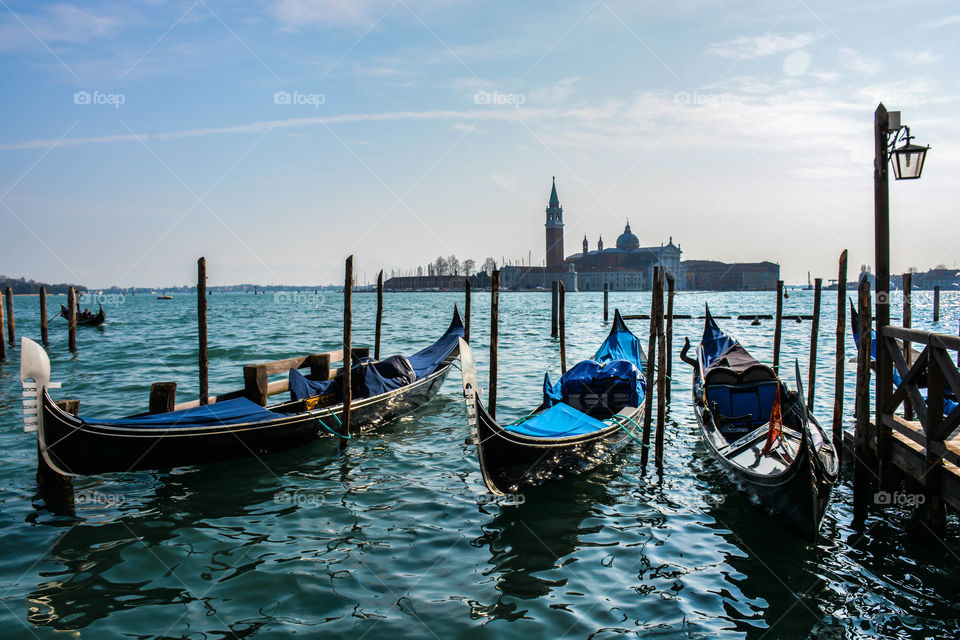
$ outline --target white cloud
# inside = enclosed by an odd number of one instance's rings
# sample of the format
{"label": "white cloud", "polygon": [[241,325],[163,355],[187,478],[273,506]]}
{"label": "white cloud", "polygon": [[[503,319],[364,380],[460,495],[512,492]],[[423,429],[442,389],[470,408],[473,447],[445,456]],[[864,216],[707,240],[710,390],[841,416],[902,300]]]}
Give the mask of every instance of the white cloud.
{"label": "white cloud", "polygon": [[935,64],[942,59],[942,55],[927,49],[928,50],[910,51],[901,52],[898,56],[905,64],[922,66]]}
{"label": "white cloud", "polygon": [[884,64],[878,59],[864,56],[854,49],[845,47],[840,50],[840,65],[858,75],[876,75],[880,73],[884,70]]}
{"label": "white cloud", "polygon": [[0,50],[15,50],[25,45],[39,44],[38,39],[48,46],[61,43],[80,44],[100,38],[108,38],[114,36],[121,26],[121,21],[115,17],[98,15],[88,10],[70,4],[57,4],[34,15],[10,12],[0,25]]}
{"label": "white cloud", "polygon": [[557,104],[566,102],[573,93],[576,85],[582,78],[578,77],[569,77],[561,80],[555,83],[537,88],[527,93],[526,96],[531,104]]}
{"label": "white cloud", "polygon": [[765,57],[810,46],[822,38],[824,34],[809,32],[791,35],[765,34],[758,36],[741,36],[727,41],[710,44],[706,53],[722,57],[741,60]]}
{"label": "white cloud", "polygon": [[947,26],[951,26],[960,22],[960,14],[953,14],[955,15],[946,16],[942,18],[928,22],[922,25],[921,28],[939,28]]}
{"label": "white cloud", "polygon": [[518,186],[515,179],[505,174],[499,172],[495,172],[490,175],[491,181],[511,194],[518,194]]}

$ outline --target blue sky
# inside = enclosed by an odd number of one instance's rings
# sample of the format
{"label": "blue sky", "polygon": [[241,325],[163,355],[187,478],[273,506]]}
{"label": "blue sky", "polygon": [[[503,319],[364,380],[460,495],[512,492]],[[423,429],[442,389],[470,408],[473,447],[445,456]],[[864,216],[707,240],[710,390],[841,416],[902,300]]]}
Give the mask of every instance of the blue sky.
{"label": "blue sky", "polygon": [[345,255],[355,253],[358,273],[372,279],[377,269],[409,269],[442,255],[544,260],[543,211],[554,174],[565,213],[567,255],[579,250],[583,236],[612,244],[628,217],[642,244],[679,241],[686,259],[777,260],[788,282],[805,282],[807,273],[834,278],[839,252],[848,247],[853,274],[873,257],[872,114],[879,101],[902,112],[918,142],[933,145],[922,180],[891,184],[894,271],[958,263],[955,223],[960,190],[960,75],[960,7],[951,2],[757,2],[696,0],[679,3],[607,0],[571,3],[384,0],[328,0],[42,3],[1,0],[0,20],[3,96],[0,113],[0,274],[100,286],[155,286],[194,281],[196,257],[206,255],[211,283],[337,283]]}

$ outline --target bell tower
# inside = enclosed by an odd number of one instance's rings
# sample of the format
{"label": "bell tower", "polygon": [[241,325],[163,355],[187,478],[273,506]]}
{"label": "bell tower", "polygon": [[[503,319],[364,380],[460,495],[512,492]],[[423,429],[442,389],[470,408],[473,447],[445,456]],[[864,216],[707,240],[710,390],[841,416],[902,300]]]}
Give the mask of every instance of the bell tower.
{"label": "bell tower", "polygon": [[564,261],[562,208],[559,203],[554,176],[549,202],[546,208],[546,221],[545,225],[546,239],[546,266],[548,271],[563,271]]}

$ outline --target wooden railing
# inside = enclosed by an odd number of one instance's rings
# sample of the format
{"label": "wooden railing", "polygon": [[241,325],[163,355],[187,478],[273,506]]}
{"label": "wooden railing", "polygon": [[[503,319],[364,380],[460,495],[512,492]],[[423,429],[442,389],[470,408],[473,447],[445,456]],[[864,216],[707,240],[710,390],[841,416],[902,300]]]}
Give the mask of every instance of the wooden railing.
{"label": "wooden railing", "polygon": [[[289,391],[289,377],[273,381],[269,380],[270,376],[287,373],[290,369],[310,369],[309,378],[313,380],[332,380],[342,371],[344,356],[343,349],[243,366],[244,388],[209,397],[209,403],[244,397],[265,406],[269,396]],[[176,385],[172,383],[155,383],[151,390],[151,412],[158,412],[191,408],[200,406],[199,399],[179,404],[174,404]],[[369,357],[370,348],[353,348],[351,352],[353,360]],[[341,367],[333,367],[337,363],[341,363]]]}
{"label": "wooden railing", "polygon": [[[960,407],[954,408],[948,415],[944,415],[944,397],[948,387],[955,392],[960,390],[960,372],[949,352],[960,350],[960,337],[892,326],[885,326],[882,331],[881,346],[885,348],[901,378],[901,382],[885,402],[880,420],[883,425],[912,439],[927,450],[928,459],[938,460],[946,457],[956,464],[960,464],[960,452],[949,449],[945,443],[949,437],[960,425]],[[904,358],[904,344],[923,345],[923,349],[911,364]],[[917,420],[909,420],[894,413],[907,400]],[[925,378],[927,393],[926,399],[921,390],[921,383]],[[918,422],[921,429],[915,428]]]}

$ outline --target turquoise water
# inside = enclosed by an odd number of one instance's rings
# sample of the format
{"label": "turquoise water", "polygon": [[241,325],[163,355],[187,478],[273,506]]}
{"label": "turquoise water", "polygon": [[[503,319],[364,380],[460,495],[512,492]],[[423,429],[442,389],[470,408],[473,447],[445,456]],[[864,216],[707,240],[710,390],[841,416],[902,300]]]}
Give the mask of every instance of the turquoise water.
{"label": "turquoise water", "polygon": [[[435,402],[375,435],[355,440],[342,452],[331,438],[288,454],[163,473],[139,472],[78,479],[76,517],[53,514],[35,493],[35,438],[21,429],[18,347],[0,367],[0,540],[0,636],[7,638],[104,638],[343,637],[610,638],[620,636],[715,638],[957,637],[960,633],[960,546],[923,537],[906,511],[877,509],[860,530],[852,528],[852,494],[847,476],[835,492],[818,545],[810,546],[774,525],[728,486],[701,446],[690,402],[690,371],[678,358],[683,337],[699,338],[703,321],[678,319],[675,326],[673,399],[667,418],[665,472],[643,475],[637,446],[588,475],[526,493],[522,505],[498,505],[485,494],[454,370]],[[106,303],[107,327],[78,330],[78,356],[68,353],[64,320],[51,322],[52,377],[65,385],[54,397],[79,398],[82,414],[111,416],[145,410],[151,381],[176,380],[180,402],[197,394],[195,296],[166,301],[139,295]],[[236,294],[209,297],[211,393],[242,387],[241,364],[338,347],[342,297],[331,293],[297,299]],[[502,294],[498,417],[520,417],[538,402],[543,370],[559,370],[559,343],[549,337],[549,294]],[[383,354],[408,353],[431,342],[446,326],[459,293],[387,294]],[[568,294],[568,360],[589,357],[604,335],[601,293]],[[773,293],[683,293],[677,294],[676,313],[700,314],[706,300],[715,314],[773,313]],[[836,292],[824,291],[815,413],[828,425],[832,411]],[[761,359],[771,359],[773,322],[720,321]],[[957,299],[945,293],[941,324],[930,323],[931,299],[915,295],[914,326],[954,333],[957,326]],[[475,294],[472,337],[482,380],[486,380],[489,294]],[[806,377],[810,323],[784,323],[784,363],[798,357]],[[354,342],[370,345],[373,338],[374,295],[355,295]],[[37,298],[16,298],[17,335],[39,337]],[[650,294],[613,293],[610,302],[628,313],[648,313]],[[792,291],[784,313],[810,313],[813,292]],[[848,426],[853,407],[854,370],[848,362],[845,407]],[[646,344],[646,320],[628,323]],[[955,541],[959,523],[951,516],[950,532]]]}

